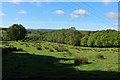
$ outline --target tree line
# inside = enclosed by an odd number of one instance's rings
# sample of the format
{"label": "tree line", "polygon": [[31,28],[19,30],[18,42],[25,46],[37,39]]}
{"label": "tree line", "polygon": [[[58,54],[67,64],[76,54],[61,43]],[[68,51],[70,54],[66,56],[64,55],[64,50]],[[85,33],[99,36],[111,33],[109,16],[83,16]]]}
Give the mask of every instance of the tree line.
{"label": "tree line", "polygon": [[46,32],[27,32],[27,31],[24,26],[23,26],[20,24],[13,24],[13,25],[9,27],[9,28],[4,31],[2,38],[5,41],[10,40],[15,41],[13,40],[19,41],[17,40],[30,41],[41,41],[39,42],[44,41],[55,42],[64,44],[68,44],[76,46],[84,46],[88,47],[86,46],[97,47],[112,47],[112,46],[116,47],[120,46],[120,31],[112,30],[111,29],[98,31],[79,31],[74,28],[74,27],[68,29],[54,30],[56,31]]}
{"label": "tree line", "polygon": [[93,34],[91,34],[88,36],[89,35],[84,36],[81,40],[81,45],[84,46],[92,46],[105,47],[112,47],[112,46],[114,47],[118,46],[116,47],[120,46],[120,32],[115,30],[107,29],[109,30],[102,30],[97,32]]}
{"label": "tree line", "polygon": [[52,31],[54,32],[49,32],[45,34],[44,35],[44,39],[45,41],[56,42],[64,44],[77,45],[81,44],[80,43],[80,36],[79,31],[71,29],[60,29],[62,30]]}

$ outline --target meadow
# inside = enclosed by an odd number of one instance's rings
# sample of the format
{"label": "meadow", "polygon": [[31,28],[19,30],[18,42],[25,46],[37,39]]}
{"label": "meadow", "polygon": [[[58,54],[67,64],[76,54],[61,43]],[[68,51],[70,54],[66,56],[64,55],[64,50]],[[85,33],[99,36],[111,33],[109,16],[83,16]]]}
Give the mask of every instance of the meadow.
{"label": "meadow", "polygon": [[[10,47],[14,47],[19,50],[12,51],[12,53],[8,54],[4,54],[3,52],[3,78],[43,78],[64,78],[68,79],[79,78],[86,78],[91,79],[89,78],[105,79],[103,78],[116,79],[118,76],[119,71],[118,68],[118,63],[119,65],[118,58],[118,48],[101,48],[93,47],[95,48],[90,47],[72,46],[73,45],[64,44],[49,42],[44,42],[44,41],[40,43],[38,42],[27,42],[17,41],[13,41],[7,42],[7,41],[2,44],[3,49],[4,48]],[[75,64],[75,57],[78,55],[82,57],[85,57],[85,61],[86,59],[88,60],[87,64],[81,64],[77,66]],[[99,55],[102,55],[102,58],[99,57]]]}
{"label": "meadow", "polygon": [[[2,55],[0,59],[2,58],[2,79],[9,80],[21,80],[25,79],[34,80],[42,80],[46,79],[50,80],[60,79],[60,80],[64,79],[69,80],[119,80],[120,68],[119,63],[120,65],[119,51],[120,53],[120,30],[118,30],[119,24],[117,24],[120,17],[118,11],[118,3],[108,0],[104,0],[101,2],[97,2],[93,3],[84,1],[77,0],[78,2],[70,0],[66,2],[67,1],[61,1],[45,0],[45,2],[42,0],[31,0],[30,2],[25,0],[10,0],[10,2],[4,1],[3,6],[3,12],[0,12],[0,17],[3,17],[3,23],[0,29],[0,51]],[[16,4],[10,4],[14,2]]]}

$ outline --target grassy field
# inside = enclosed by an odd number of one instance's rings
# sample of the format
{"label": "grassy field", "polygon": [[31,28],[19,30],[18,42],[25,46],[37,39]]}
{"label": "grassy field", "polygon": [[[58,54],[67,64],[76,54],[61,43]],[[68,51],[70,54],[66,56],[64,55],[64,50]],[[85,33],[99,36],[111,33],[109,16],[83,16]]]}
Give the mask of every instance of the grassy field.
{"label": "grassy field", "polygon": [[[2,47],[6,47],[13,46],[18,48],[19,49],[23,49],[23,51],[15,51],[11,54],[7,55],[3,55],[3,78],[42,78],[40,77],[47,78],[64,78],[68,79],[79,78],[98,78],[107,78],[111,79],[119,77],[118,76],[119,71],[118,70],[118,49],[116,48],[95,48],[85,47],[73,46],[65,44],[61,44],[48,42],[37,43],[29,42],[22,42],[18,41],[20,42],[12,42],[5,44],[2,45]],[[86,56],[84,57],[88,58],[88,64],[80,64],[79,66],[75,66],[74,63],[74,59],[76,55],[82,56]],[[104,56],[104,58],[100,59],[95,56],[98,54],[100,54]],[[55,48],[57,47],[58,49]],[[38,47],[39,45],[39,49]]]}

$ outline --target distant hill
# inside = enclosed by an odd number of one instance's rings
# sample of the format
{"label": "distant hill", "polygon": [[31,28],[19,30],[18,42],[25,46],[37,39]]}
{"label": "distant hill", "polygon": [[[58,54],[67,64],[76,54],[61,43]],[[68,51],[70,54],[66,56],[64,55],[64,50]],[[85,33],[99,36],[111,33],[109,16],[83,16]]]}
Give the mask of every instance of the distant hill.
{"label": "distant hill", "polygon": [[[29,31],[32,32],[38,32],[36,31],[45,32],[49,32],[57,30],[58,29],[26,29],[29,33]],[[0,30],[6,30],[8,28],[0,28]]]}
{"label": "distant hill", "polygon": [[0,28],[0,30],[6,30],[8,28]]}
{"label": "distant hill", "polygon": [[49,32],[57,30],[58,29],[27,29],[28,32],[38,32],[36,31],[45,32]]}
{"label": "distant hill", "polygon": [[[29,32],[38,32],[36,31],[43,32],[49,32],[58,30],[60,29],[25,29]],[[79,30],[77,31],[84,32],[97,32],[95,31],[83,30]],[[6,30],[8,28],[0,28],[0,30]]]}

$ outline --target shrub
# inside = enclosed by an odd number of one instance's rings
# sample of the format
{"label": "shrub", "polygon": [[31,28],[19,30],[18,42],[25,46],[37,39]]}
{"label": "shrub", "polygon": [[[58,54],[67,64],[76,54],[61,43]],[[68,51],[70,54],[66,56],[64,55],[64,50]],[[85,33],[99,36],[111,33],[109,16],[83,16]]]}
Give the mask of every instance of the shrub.
{"label": "shrub", "polygon": [[28,43],[27,45],[26,43],[26,47],[29,47]]}
{"label": "shrub", "polygon": [[13,46],[8,46],[10,47],[6,47],[2,48],[2,52],[3,56],[5,54],[11,54],[13,50],[14,51],[19,51],[19,49],[17,49],[17,48]]}
{"label": "shrub", "polygon": [[7,44],[9,42],[5,41],[2,41],[2,44]]}
{"label": "shrub", "polygon": [[103,59],[105,57],[101,54],[96,54],[96,58]]}
{"label": "shrub", "polygon": [[69,50],[66,48],[64,48],[64,51],[68,52]]}
{"label": "shrub", "polygon": [[81,64],[81,60],[80,56],[76,56],[74,60],[74,62],[75,66],[79,66]]}
{"label": "shrub", "polygon": [[73,53],[69,51],[66,53],[71,54]]}
{"label": "shrub", "polygon": [[45,47],[45,49],[50,49],[47,47]]}
{"label": "shrub", "polygon": [[17,48],[13,46],[10,46],[9,49],[11,51],[17,51]]}
{"label": "shrub", "polygon": [[41,46],[37,46],[37,50],[42,50],[42,47]]}
{"label": "shrub", "polygon": [[63,52],[64,51],[63,47],[56,47],[56,50],[59,52]]}
{"label": "shrub", "polygon": [[81,56],[82,64],[87,64],[88,62],[88,58],[86,56],[83,56],[82,58]]}
{"label": "shrub", "polygon": [[51,52],[53,52],[55,51],[51,48],[49,48],[50,53]]}
{"label": "shrub", "polygon": [[118,49],[114,48],[112,49],[111,50],[115,52],[119,52],[119,49],[117,48]]}
{"label": "shrub", "polygon": [[58,46],[53,46],[53,47],[56,51],[58,48]]}
{"label": "shrub", "polygon": [[75,66],[79,66],[81,64],[87,64],[88,62],[88,58],[84,56],[76,55],[74,61]]}
{"label": "shrub", "polygon": [[6,42],[5,46],[9,46],[8,42],[7,44]]}
{"label": "shrub", "polygon": [[23,51],[23,49],[22,48],[18,48],[18,51]]}
{"label": "shrub", "polygon": [[9,45],[10,48],[11,46],[11,48],[15,46],[11,45]]}
{"label": "shrub", "polygon": [[20,45],[23,45],[25,43],[20,43]]}

